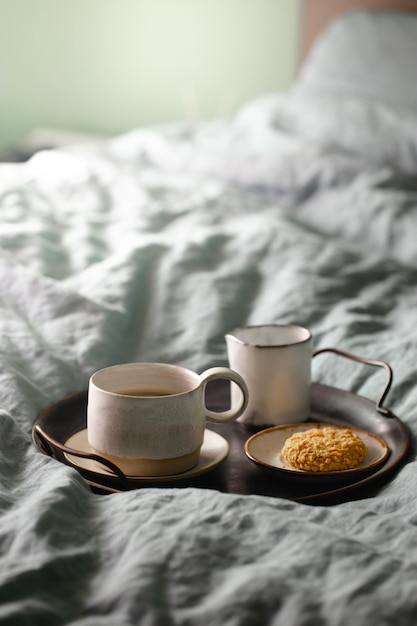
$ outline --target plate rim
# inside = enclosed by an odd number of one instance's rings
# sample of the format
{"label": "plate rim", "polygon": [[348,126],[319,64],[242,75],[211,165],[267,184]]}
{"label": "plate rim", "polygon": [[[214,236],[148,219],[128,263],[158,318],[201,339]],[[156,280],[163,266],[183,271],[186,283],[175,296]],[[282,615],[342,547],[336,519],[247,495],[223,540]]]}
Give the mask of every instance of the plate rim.
{"label": "plate rim", "polygon": [[[327,478],[348,476],[363,473],[380,467],[388,458],[391,452],[390,448],[384,439],[378,435],[369,431],[356,426],[349,426],[335,423],[317,422],[311,422],[289,423],[270,427],[257,432],[250,436],[246,441],[244,445],[244,451],[248,458],[259,466],[275,471],[284,473],[289,476],[297,476],[307,478]],[[347,428],[353,432],[365,434],[379,443],[385,452],[382,457],[371,463],[354,467],[346,470],[335,470],[324,472],[316,472],[294,468],[277,466],[266,462],[250,453],[249,447],[254,440],[268,435],[277,431],[289,429],[294,430],[294,432],[302,431],[318,427],[331,427],[339,429],[343,429]]]}

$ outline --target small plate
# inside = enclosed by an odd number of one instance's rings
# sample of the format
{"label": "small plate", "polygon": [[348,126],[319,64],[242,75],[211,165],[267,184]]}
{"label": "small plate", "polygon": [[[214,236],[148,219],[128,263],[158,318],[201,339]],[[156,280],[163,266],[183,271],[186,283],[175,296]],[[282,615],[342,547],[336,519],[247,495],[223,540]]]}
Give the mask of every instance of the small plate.
{"label": "small plate", "polygon": [[253,461],[261,466],[280,471],[292,475],[312,476],[319,478],[333,476],[339,477],[371,470],[381,465],[389,455],[389,448],[383,439],[372,433],[349,425],[348,428],[354,433],[359,436],[368,449],[367,455],[363,461],[352,469],[326,472],[315,472],[297,469],[286,463],[281,454],[282,449],[287,439],[295,433],[302,432],[314,428],[330,427],[335,428],[347,428],[339,424],[317,423],[311,423],[292,424],[274,427],[263,430],[250,437],[246,442],[244,448],[246,455]]}
{"label": "small plate", "polygon": [[[177,474],[161,476],[148,476],[144,477],[138,476],[127,476],[127,478],[139,482],[147,483],[152,482],[169,482],[181,480],[197,476],[215,468],[226,459],[229,453],[229,444],[222,436],[215,432],[207,429],[205,431],[203,444],[201,448],[199,462],[194,467],[187,471]],[[104,476],[115,476],[112,472],[103,465],[93,459],[77,457],[68,453],[64,453],[65,458],[73,465],[79,469],[86,470]],[[89,444],[87,437],[87,429],[86,428],[77,432],[67,439],[64,445],[77,451],[98,454]]]}

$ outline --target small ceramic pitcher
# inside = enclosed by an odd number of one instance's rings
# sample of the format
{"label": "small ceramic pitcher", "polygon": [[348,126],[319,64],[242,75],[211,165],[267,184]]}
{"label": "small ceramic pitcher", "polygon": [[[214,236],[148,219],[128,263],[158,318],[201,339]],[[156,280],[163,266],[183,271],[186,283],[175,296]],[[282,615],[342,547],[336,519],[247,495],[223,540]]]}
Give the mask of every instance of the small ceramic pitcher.
{"label": "small ceramic pitcher", "polygon": [[[312,335],[308,329],[295,325],[263,325],[235,329],[225,336],[230,367],[241,375],[249,389],[249,403],[238,420],[254,426],[266,426],[300,422],[307,419],[310,411],[310,394],[312,347]],[[231,385],[232,408],[241,402],[241,394],[237,386]]]}

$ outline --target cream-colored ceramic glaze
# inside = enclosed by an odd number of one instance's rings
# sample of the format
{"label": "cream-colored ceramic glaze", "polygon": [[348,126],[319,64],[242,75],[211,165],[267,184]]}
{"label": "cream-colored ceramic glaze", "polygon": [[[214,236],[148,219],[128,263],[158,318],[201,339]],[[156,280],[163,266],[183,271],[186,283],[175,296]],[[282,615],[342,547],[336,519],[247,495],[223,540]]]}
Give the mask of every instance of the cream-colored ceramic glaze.
{"label": "cream-colored ceramic glaze", "polygon": [[266,429],[255,434],[248,439],[244,447],[245,452],[250,459],[265,467],[282,471],[288,473],[320,477],[335,476],[363,472],[379,466],[389,455],[389,449],[385,441],[377,435],[356,427],[348,426],[350,430],[360,437],[369,450],[364,460],[352,469],[327,472],[311,472],[294,468],[283,459],[281,452],[287,438],[298,432],[303,432],[308,429],[329,427],[336,428],[346,428],[346,425],[321,423],[290,424]]}
{"label": "cream-colored ceramic glaze", "polygon": [[190,454],[185,455],[172,458],[154,459],[139,458],[135,459],[119,457],[102,453],[91,447],[92,451],[104,457],[120,468],[126,476],[162,476],[181,473],[190,469],[198,463],[200,452],[200,447]]}
{"label": "cream-colored ceramic glaze", "polygon": [[[220,435],[213,431],[206,429],[203,442],[197,463],[190,469],[174,474],[144,475],[140,473],[141,468],[134,465],[135,460],[128,460],[128,462],[132,461],[133,465],[127,466],[124,470],[121,466],[122,459],[113,457],[111,460],[130,478],[138,482],[169,482],[194,477],[207,472],[215,468],[227,458],[230,448],[228,442]],[[93,459],[79,457],[66,453],[64,455],[70,463],[79,469],[86,470],[100,475],[107,476],[112,475],[112,472],[105,466]],[[87,429],[83,429],[70,437],[64,444],[68,447],[82,452],[93,453],[96,451],[88,444]]]}
{"label": "cream-colored ceramic glaze", "polygon": [[[184,471],[196,464],[204,436],[206,420],[224,422],[235,420],[246,407],[248,396],[246,384],[238,374],[227,368],[212,368],[199,375],[187,369],[169,364],[149,363],[134,363],[114,366],[96,372],[90,379],[87,410],[87,428],[89,444],[100,453],[119,459],[149,461],[172,460],[165,464],[164,474]],[[209,381],[224,378],[233,381],[241,388],[240,402],[231,409],[218,413],[210,411],[205,405],[205,387]],[[174,391],[172,395],[146,397],[123,395],[119,391],[132,388],[151,389],[168,389]]]}
{"label": "cream-colored ceramic glaze", "polygon": [[[246,382],[249,392],[249,401],[246,409],[238,419],[250,425],[263,426],[302,422],[308,418],[310,409],[310,394],[312,347],[312,339],[310,331],[302,327],[293,325],[267,325],[248,327],[234,330],[225,336],[230,367],[241,375]],[[240,401],[240,392],[233,386],[231,387],[232,407]]]}

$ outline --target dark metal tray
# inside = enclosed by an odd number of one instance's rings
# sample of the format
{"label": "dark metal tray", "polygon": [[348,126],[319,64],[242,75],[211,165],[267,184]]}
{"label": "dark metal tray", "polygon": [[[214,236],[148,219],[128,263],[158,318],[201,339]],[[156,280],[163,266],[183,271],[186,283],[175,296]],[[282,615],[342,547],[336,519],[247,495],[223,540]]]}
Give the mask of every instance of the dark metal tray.
{"label": "dark metal tray", "polygon": [[[78,469],[94,491],[108,493],[146,487],[196,487],[214,489],[222,492],[240,494],[256,494],[282,498],[312,504],[331,504],[375,495],[381,486],[389,480],[405,459],[410,446],[410,437],[406,427],[383,403],[391,383],[390,367],[385,365],[389,374],[388,383],[378,403],[353,393],[314,382],[311,391],[311,421],[352,425],[376,434],[384,439],[391,452],[383,465],[368,475],[331,477],[303,477],[297,476],[284,478],[275,471],[260,467],[249,460],[244,452],[244,443],[254,432],[238,422],[226,424],[207,424],[209,428],[221,434],[230,444],[230,454],[223,463],[206,474],[171,483],[159,483],[154,480],[148,485],[142,478],[139,482],[125,477],[116,467],[114,476],[82,469]],[[77,451],[65,448],[65,443],[70,436],[86,427],[87,389],[61,400],[43,411],[33,426],[33,440],[40,450],[61,462],[69,464],[63,452],[77,455]],[[207,386],[207,399],[211,409],[218,410],[226,408],[229,402],[229,382],[216,381]],[[371,365],[381,365],[382,362],[367,360],[332,349],[325,349]]]}

